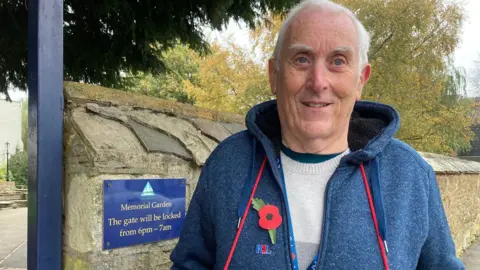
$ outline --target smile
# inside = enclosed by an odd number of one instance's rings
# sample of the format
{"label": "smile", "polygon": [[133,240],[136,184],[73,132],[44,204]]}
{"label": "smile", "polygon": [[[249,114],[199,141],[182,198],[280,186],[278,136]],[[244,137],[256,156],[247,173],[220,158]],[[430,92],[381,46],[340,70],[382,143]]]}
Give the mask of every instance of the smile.
{"label": "smile", "polygon": [[329,103],[319,103],[307,102],[303,102],[303,104],[309,107],[318,108],[325,107],[331,104]]}

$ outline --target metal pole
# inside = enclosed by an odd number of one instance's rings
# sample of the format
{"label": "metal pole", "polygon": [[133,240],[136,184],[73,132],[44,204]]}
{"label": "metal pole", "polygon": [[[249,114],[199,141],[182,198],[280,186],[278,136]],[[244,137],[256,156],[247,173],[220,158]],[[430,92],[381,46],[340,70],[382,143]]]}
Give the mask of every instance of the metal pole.
{"label": "metal pole", "polygon": [[28,176],[28,270],[60,270],[62,265],[62,184],[63,162],[63,0],[28,0],[28,92],[29,96],[28,113],[28,160],[29,164]]}
{"label": "metal pole", "polygon": [[6,181],[9,181],[9,144],[7,141],[6,146]]}

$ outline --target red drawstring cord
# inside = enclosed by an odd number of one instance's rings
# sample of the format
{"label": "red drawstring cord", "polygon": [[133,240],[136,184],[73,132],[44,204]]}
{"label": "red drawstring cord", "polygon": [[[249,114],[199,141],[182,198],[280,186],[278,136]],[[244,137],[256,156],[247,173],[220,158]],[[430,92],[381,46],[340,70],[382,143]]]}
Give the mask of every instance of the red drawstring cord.
{"label": "red drawstring cord", "polygon": [[231,261],[239,238],[247,216],[249,211],[248,211],[251,204],[259,182],[265,166],[267,161],[267,157],[265,157],[262,164],[258,174],[256,178],[256,181],[253,188],[251,193],[242,218],[241,221],[240,225],[238,229],[232,246],[229,254],[228,258],[224,267],[224,270],[227,270]]}
{"label": "red drawstring cord", "polygon": [[360,167],[366,192],[368,198],[370,209],[376,232],[378,242],[380,250],[384,265],[385,270],[389,270],[388,260],[386,254],[384,246],[383,241],[379,233],[378,224],[374,206],[367,179],[365,171],[363,164],[360,164]]}
{"label": "red drawstring cord", "polygon": [[[224,270],[227,270],[229,266],[235,250],[242,230],[247,216],[249,211],[248,210],[252,201],[265,166],[267,161],[267,157],[265,157],[263,161],[255,182],[254,186],[250,195],[248,202],[238,229],[232,246],[224,268]],[[388,260],[386,254],[382,239],[381,238],[379,232],[377,219],[374,206],[367,179],[365,171],[363,164],[360,164],[360,167],[369,203],[370,209],[376,232],[378,242],[385,270],[389,270]]]}

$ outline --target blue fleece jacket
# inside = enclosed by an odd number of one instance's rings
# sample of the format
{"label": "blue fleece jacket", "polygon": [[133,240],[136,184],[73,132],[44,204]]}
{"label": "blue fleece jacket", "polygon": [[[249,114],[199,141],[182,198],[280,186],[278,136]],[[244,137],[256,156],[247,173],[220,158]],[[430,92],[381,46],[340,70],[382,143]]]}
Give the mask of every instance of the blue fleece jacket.
{"label": "blue fleece jacket", "polygon": [[[356,103],[351,119],[348,138],[351,153],[341,159],[340,164],[327,184],[325,196],[323,225],[317,269],[383,269],[383,263],[359,165],[364,164],[373,197],[381,235],[388,243],[388,260],[390,269],[464,269],[463,264],[458,260],[445,214],[435,174],[431,167],[414,149],[393,137],[399,126],[399,115],[393,108],[381,104],[362,101]],[[243,214],[250,193],[263,160],[267,157],[267,165],[262,174],[255,196],[278,207],[284,221],[276,230],[277,243],[272,246],[268,232],[260,227],[258,212],[251,207],[240,236],[229,269],[292,269],[289,230],[281,173],[276,163],[281,144],[281,134],[276,101],[270,101],[256,106],[249,111],[246,120],[247,130],[236,134],[223,141],[213,152],[205,164],[190,204],[179,241],[171,255],[172,269],[223,269],[236,234],[239,219]],[[256,252],[259,244],[269,246],[269,252]]]}

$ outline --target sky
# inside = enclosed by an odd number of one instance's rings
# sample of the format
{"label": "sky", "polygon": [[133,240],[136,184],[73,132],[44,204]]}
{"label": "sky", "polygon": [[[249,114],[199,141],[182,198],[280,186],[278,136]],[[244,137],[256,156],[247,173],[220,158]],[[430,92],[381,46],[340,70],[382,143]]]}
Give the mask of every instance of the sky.
{"label": "sky", "polygon": [[[462,26],[460,40],[459,44],[454,53],[454,59],[456,67],[463,67],[467,73],[467,77],[474,65],[474,60],[479,59],[480,55],[480,0],[459,0],[465,3],[465,13],[466,17]],[[221,41],[231,34],[240,46],[248,46],[247,32],[244,25],[231,21],[227,28],[221,32],[211,32],[207,31],[206,35],[211,38]],[[17,101],[26,98],[26,94],[20,91],[10,90],[9,92],[12,99]],[[468,96],[473,96],[480,95],[472,92],[468,84],[467,85]],[[443,0],[447,3],[453,0]]]}

